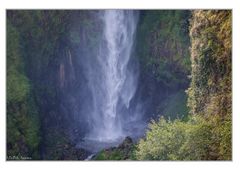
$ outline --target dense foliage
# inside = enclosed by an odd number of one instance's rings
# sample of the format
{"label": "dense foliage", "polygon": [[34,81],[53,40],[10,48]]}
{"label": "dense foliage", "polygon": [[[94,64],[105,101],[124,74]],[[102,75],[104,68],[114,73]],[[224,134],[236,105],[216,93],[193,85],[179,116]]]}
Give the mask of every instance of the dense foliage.
{"label": "dense foliage", "polygon": [[153,121],[149,126],[150,130],[147,132],[146,139],[143,139],[139,142],[137,154],[137,159],[178,160],[231,160],[231,78],[231,11],[201,11],[193,11],[193,17],[191,21],[190,31],[191,43],[191,57],[192,65],[191,84],[188,93],[188,104],[193,115],[186,121],[177,120],[173,121],[166,121],[163,117],[157,122]]}
{"label": "dense foliage", "polygon": [[232,49],[231,40],[231,11],[194,11],[193,14],[193,18],[191,24],[190,35],[192,44],[191,47],[192,74],[191,75],[192,79],[190,87],[188,91],[189,97],[188,104],[191,109],[191,113],[196,114],[205,114],[205,116],[215,114],[219,114],[223,116],[231,113],[231,47]]}
{"label": "dense foliage", "polygon": [[188,33],[188,20],[190,17],[190,11],[170,11],[145,11],[141,12],[138,30],[137,35],[137,44],[139,47],[137,48],[140,59],[141,64],[145,69],[151,73],[158,82],[170,89],[177,88],[180,86],[182,86],[188,82],[186,76],[190,70],[190,60],[189,47],[190,43]]}
{"label": "dense foliage", "polygon": [[[99,160],[124,160],[128,159],[151,160],[231,160],[231,144],[231,102],[232,93],[231,88],[231,23],[231,11],[211,10],[179,11],[181,10],[151,11],[139,11],[139,20],[136,35],[136,51],[134,55],[139,60],[140,82],[136,94],[138,99],[143,101],[147,118],[154,118],[162,116],[158,121],[152,121],[146,134],[146,138],[141,139],[139,143],[135,144],[130,140],[115,148],[111,148],[100,152],[94,159]],[[42,10],[31,11],[19,10],[13,11],[8,9],[7,17],[7,159],[16,159],[11,156],[28,157],[35,159],[84,159],[89,153],[83,150],[76,149],[74,143],[75,138],[83,135],[87,124],[81,120],[76,121],[76,111],[81,110],[81,106],[87,104],[84,98],[79,97],[77,91],[81,94],[86,81],[83,77],[84,60],[79,61],[79,55],[90,57],[96,54],[96,45],[99,41],[100,23],[95,19],[98,11],[86,11]]]}
{"label": "dense foliage", "polygon": [[96,154],[93,159],[96,160],[136,160],[135,152],[136,148],[136,145],[135,145],[130,137],[126,137],[124,141],[117,147],[113,147],[108,149],[103,150]]}
{"label": "dense foliage", "polygon": [[[188,112],[186,106],[186,96],[185,91],[189,85],[189,80],[187,76],[190,74],[190,54],[189,50],[190,42],[188,27],[189,27],[189,19],[191,16],[191,11],[178,11],[174,10],[158,11],[150,10],[152,11],[140,11],[139,23],[137,28],[136,41],[136,51],[140,64],[140,88],[142,92],[144,100],[148,100],[150,104],[146,112],[155,116],[164,114],[165,116],[173,119],[177,117],[184,117]],[[181,104],[178,102],[181,101]]]}
{"label": "dense foliage", "polygon": [[[7,38],[7,93],[7,112],[8,110],[7,119],[7,145],[8,155],[8,159],[22,159],[19,157],[30,157],[33,159],[39,159],[39,143],[40,139],[39,134],[39,122],[37,109],[34,101],[32,97],[32,88],[28,78],[25,75],[24,67],[23,58],[20,52],[19,34],[13,26],[8,21]],[[12,158],[11,156],[14,156],[18,158]]]}
{"label": "dense foliage", "polygon": [[[71,55],[71,46],[77,43],[75,37],[73,38],[72,33],[69,27],[76,16],[79,19],[85,18],[82,24],[86,24],[85,21],[88,16],[85,11],[75,12],[56,10],[51,11],[47,10],[34,11],[30,10],[20,10],[14,11],[10,10],[6,12],[8,21],[7,30],[7,96],[8,138],[8,156],[15,156],[20,153],[24,156],[28,156],[35,160],[36,158],[27,148],[31,147],[33,151],[37,153],[37,158],[46,159],[68,159],[69,155],[75,154],[69,136],[68,128],[72,117],[68,115],[72,112],[65,109],[61,99],[63,95],[66,99],[65,90],[72,96],[70,89],[77,89],[72,85],[79,86],[73,79],[73,69],[69,68],[74,61],[74,56]],[[28,143],[29,147],[24,145],[25,139]],[[26,150],[23,154],[21,153],[22,148]],[[72,76],[66,76],[70,73]]]}
{"label": "dense foliage", "polygon": [[162,118],[157,122],[153,121],[149,126],[149,130],[146,135],[146,139],[141,139],[138,145],[138,148],[136,153],[137,159],[142,160],[214,160],[221,159],[227,160],[231,159],[231,149],[229,148],[231,144],[231,140],[229,140],[229,135],[231,135],[231,119],[226,120],[224,124],[220,124],[221,118],[219,117],[215,117],[211,120],[207,121],[200,116],[192,116],[186,123],[178,119],[172,121],[168,121]]}
{"label": "dense foliage", "polygon": [[214,133],[222,135],[219,145],[219,152],[225,155],[220,159],[231,159],[231,124],[232,102],[232,66],[231,64],[232,60],[231,56],[232,40],[231,36],[232,30],[232,18],[231,11],[218,10],[207,11],[201,10],[193,12],[193,17],[191,25],[190,35],[192,46],[191,44],[192,78],[190,87],[188,91],[188,105],[192,114],[198,114],[203,116],[207,121],[219,117],[217,123],[219,127]]}

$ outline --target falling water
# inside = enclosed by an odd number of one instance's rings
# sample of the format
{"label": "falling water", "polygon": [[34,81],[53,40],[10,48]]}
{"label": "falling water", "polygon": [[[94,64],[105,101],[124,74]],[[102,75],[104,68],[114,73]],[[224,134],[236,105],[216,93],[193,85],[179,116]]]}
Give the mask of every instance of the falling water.
{"label": "falling water", "polygon": [[113,142],[127,135],[125,130],[124,123],[130,120],[133,116],[129,110],[131,101],[135,93],[137,85],[136,83],[138,75],[137,71],[134,72],[132,68],[134,67],[131,63],[132,50],[134,41],[134,37],[137,21],[137,14],[135,11],[117,10],[100,11],[103,12],[101,19],[103,23],[103,29],[101,42],[99,46],[98,54],[96,58],[90,62],[87,73],[88,85],[90,89],[92,98],[92,103],[91,110],[89,114],[89,123],[91,127],[89,134],[86,135],[85,139],[93,141],[94,140],[104,142],[109,141]]}

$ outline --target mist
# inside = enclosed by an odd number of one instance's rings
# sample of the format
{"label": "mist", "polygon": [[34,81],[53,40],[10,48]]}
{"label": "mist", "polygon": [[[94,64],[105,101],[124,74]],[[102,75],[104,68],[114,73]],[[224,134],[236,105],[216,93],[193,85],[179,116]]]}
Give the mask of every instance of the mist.
{"label": "mist", "polygon": [[[143,126],[142,120],[143,108],[141,108],[141,103],[137,103],[134,99],[138,84],[138,77],[139,73],[138,62],[134,56],[134,44],[138,19],[138,11],[113,10],[107,10],[103,11],[99,11],[95,17],[100,22],[98,35],[99,39],[95,46],[95,54],[92,54],[92,51],[87,51],[82,55],[78,55],[79,62],[83,70],[85,82],[85,86],[79,90],[84,92],[80,98],[85,99],[80,109],[74,114],[79,114],[78,118],[85,122],[88,128],[87,128],[82,141],[77,145],[80,147],[86,147],[92,142],[109,143],[118,144],[121,140],[127,136],[132,136],[133,138],[142,133],[142,128],[136,128]],[[87,47],[90,44],[86,44]]]}

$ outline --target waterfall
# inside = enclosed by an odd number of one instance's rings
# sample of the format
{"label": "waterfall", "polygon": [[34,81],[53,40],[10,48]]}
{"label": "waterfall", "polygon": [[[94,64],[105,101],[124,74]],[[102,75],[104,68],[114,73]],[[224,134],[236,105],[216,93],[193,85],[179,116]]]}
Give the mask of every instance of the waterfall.
{"label": "waterfall", "polygon": [[[135,11],[121,10],[106,10],[100,12],[102,13],[101,18],[103,25],[103,29],[101,42],[99,45],[98,54],[94,60],[94,62],[89,63],[87,79],[88,81],[88,86],[91,92],[92,99],[91,110],[89,114],[89,123],[91,127],[88,135],[86,135],[86,139],[91,139],[101,141],[113,141],[125,136],[124,127],[124,122],[128,120],[131,116],[129,110],[130,103],[135,93],[136,89],[137,75],[138,73],[133,71],[130,64],[137,21],[137,14]],[[129,115],[129,117],[123,116],[124,115]]]}

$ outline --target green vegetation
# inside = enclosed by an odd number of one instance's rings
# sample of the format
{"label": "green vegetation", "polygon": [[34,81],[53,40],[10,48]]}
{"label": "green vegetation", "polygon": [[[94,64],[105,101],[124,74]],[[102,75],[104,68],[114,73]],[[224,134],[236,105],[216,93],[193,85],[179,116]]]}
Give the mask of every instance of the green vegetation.
{"label": "green vegetation", "polygon": [[138,144],[136,153],[137,159],[144,160],[150,160],[154,159],[159,160],[231,160],[231,110],[231,11],[206,11],[198,10],[193,12],[193,17],[191,21],[190,31],[191,43],[191,59],[192,63],[191,84],[188,90],[188,105],[192,114],[188,119],[184,121],[177,119],[173,121],[166,121],[163,117],[157,122],[153,121],[149,126],[149,131],[147,132],[146,139],[142,139]]}
{"label": "green vegetation", "polygon": [[[96,43],[99,34],[97,30],[99,29],[91,16],[94,11],[76,11],[54,10],[8,10],[7,13],[7,106],[7,156],[28,156],[34,159],[83,159],[85,152],[77,150],[72,146],[69,133],[69,125],[73,125],[70,115],[71,111],[60,108],[64,105],[61,100],[64,91],[68,91],[69,95],[75,95],[71,93],[72,89],[76,90],[80,87],[79,83],[74,82],[73,76],[63,76],[74,74],[71,67],[76,63],[75,58],[80,52],[76,50],[80,47],[82,51],[86,50],[81,44],[88,44],[91,51]],[[76,51],[77,55],[73,54]]]}
{"label": "green vegetation", "polygon": [[214,117],[214,119],[207,121],[200,116],[191,116],[189,120],[185,122],[178,119],[172,121],[168,121],[162,118],[157,122],[153,121],[149,126],[149,130],[146,135],[146,139],[141,139],[137,147],[136,156],[138,160],[230,160],[231,158],[231,140],[228,138],[231,137],[231,118],[227,119],[224,123],[220,123],[221,117]]}
{"label": "green vegetation", "polygon": [[176,11],[167,10],[165,11],[145,11],[141,12],[139,25],[137,33],[137,52],[139,56],[141,64],[144,70],[153,74],[155,79],[160,83],[165,86],[169,89],[177,88],[188,83],[187,76],[190,71],[190,55],[189,50],[190,42],[188,34],[188,20],[190,17],[190,11]]}
{"label": "green vegetation", "polygon": [[113,149],[112,151],[106,150],[100,151],[94,159],[95,160],[137,160],[135,155],[136,147],[134,144],[133,147],[127,151],[129,153],[124,153],[122,149]]}
{"label": "green vegetation", "polygon": [[193,18],[191,23],[191,27],[190,34],[192,44],[191,49],[192,73],[191,75],[192,79],[190,87],[188,91],[189,98],[188,99],[188,105],[192,114],[204,114],[205,116],[209,116],[218,114],[224,117],[226,115],[231,114],[231,81],[231,19],[231,11],[195,11],[193,14]]}
{"label": "green vegetation", "polygon": [[191,11],[170,10],[157,11],[153,10],[140,11],[139,23],[137,28],[136,43],[136,51],[140,64],[140,85],[139,85],[143,92],[143,100],[150,99],[152,101],[149,107],[152,108],[146,111],[153,116],[150,117],[159,117],[159,115],[163,115],[167,118],[173,119],[177,118],[184,118],[188,115],[187,104],[187,97],[184,91],[188,88],[190,81],[188,77],[190,73],[191,69],[190,53],[189,49],[190,45],[189,28],[189,20],[191,17]]}
{"label": "green vegetation", "polygon": [[[10,11],[7,12],[8,21],[7,30],[7,138],[7,156],[11,157],[16,156],[31,157],[31,159],[40,159],[40,143],[42,146],[47,143],[40,141],[43,137],[45,142],[50,140],[46,138],[50,126],[45,129],[44,118],[49,118],[49,111],[44,110],[47,104],[43,101],[47,101],[48,107],[56,103],[56,98],[57,88],[54,89],[54,83],[55,81],[49,73],[54,73],[54,69],[56,68],[53,63],[57,64],[59,58],[56,54],[61,38],[65,36],[66,26],[65,19],[66,21],[69,13],[62,11]],[[50,138],[55,135],[53,133]],[[58,133],[61,133],[60,128]]]}
{"label": "green vegetation", "polygon": [[135,152],[136,150],[136,145],[135,145],[130,137],[126,137],[124,141],[117,147],[115,147],[103,150],[98,153],[94,158],[94,160],[136,160]]}
{"label": "green vegetation", "polygon": [[39,135],[39,123],[38,114],[35,103],[31,95],[32,95],[31,86],[28,78],[25,76],[23,60],[20,51],[19,35],[16,29],[8,22],[7,29],[7,66],[7,130],[7,142],[8,156],[19,156],[30,157],[33,159],[39,159],[38,150],[40,140]]}
{"label": "green vegetation", "polygon": [[[95,156],[94,160],[231,160],[232,155],[231,134],[232,121],[231,117],[232,107],[231,50],[232,46],[231,41],[231,11],[217,10],[173,11],[168,10],[164,11],[141,11],[136,36],[136,55],[140,68],[140,78],[139,88],[143,93],[143,98],[150,98],[152,106],[150,112],[156,117],[162,116],[159,120],[151,122],[145,138],[141,139],[139,143],[135,144],[129,139],[123,142],[120,146],[103,150]],[[85,151],[77,150],[71,143],[68,135],[73,121],[71,110],[62,109],[64,104],[69,106],[69,103],[61,103],[61,97],[72,99],[75,90],[81,89],[81,81],[74,81],[74,74],[81,76],[83,70],[78,62],[77,56],[91,52],[88,57],[95,54],[95,47],[99,40],[100,24],[94,17],[94,11],[67,11],[57,10],[27,11],[23,10],[15,11],[8,10],[7,15],[7,156],[23,156],[35,159],[83,159],[89,154]],[[67,91],[69,96],[62,92]],[[76,21],[80,22],[73,25]]]}
{"label": "green vegetation", "polygon": [[157,111],[158,115],[163,115],[166,119],[170,119],[173,120],[178,118],[181,119],[187,119],[188,113],[188,109],[186,104],[187,102],[187,95],[185,91],[183,90],[179,90],[179,92],[176,92],[176,93],[169,96],[159,105]]}

